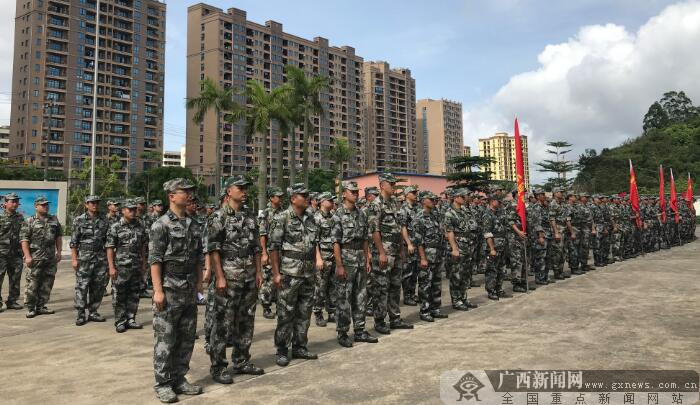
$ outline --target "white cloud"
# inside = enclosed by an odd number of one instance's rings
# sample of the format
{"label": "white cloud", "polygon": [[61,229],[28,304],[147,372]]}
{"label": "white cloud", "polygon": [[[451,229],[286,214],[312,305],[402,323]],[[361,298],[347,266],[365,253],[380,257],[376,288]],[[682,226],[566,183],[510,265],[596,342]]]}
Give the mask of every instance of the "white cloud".
{"label": "white cloud", "polygon": [[[515,75],[488,100],[464,112],[465,142],[475,148],[477,138],[491,135],[495,131],[512,131],[512,119],[517,115],[521,124],[521,131],[529,136],[530,163],[544,158],[545,142],[553,140],[565,140],[575,145],[570,158],[575,158],[586,148],[600,149],[619,145],[623,140],[640,135],[642,118],[651,103],[668,90],[684,90],[697,105],[700,101],[700,55],[697,51],[700,43],[700,1],[691,1],[670,6],[648,21],[634,33],[619,25],[611,24],[582,27],[576,36],[563,43],[546,46],[538,56],[539,69]],[[531,168],[534,183],[541,181],[547,176]]]}

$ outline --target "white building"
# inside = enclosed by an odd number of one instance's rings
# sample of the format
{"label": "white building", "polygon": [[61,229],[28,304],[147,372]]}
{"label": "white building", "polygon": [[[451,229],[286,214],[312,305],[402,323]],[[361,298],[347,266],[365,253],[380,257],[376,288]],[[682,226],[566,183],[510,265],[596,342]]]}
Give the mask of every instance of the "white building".
{"label": "white building", "polygon": [[163,151],[163,166],[178,166],[185,167],[185,148],[184,146],[178,151]]}
{"label": "white building", "polygon": [[9,155],[9,147],[10,139],[9,141],[10,127],[8,126],[0,126],[0,158],[7,159]]}

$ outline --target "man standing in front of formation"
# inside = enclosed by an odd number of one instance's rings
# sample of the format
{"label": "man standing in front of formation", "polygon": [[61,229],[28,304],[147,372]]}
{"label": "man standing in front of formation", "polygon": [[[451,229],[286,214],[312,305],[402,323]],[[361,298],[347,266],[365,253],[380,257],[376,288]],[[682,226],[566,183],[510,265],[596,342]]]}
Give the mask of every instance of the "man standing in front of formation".
{"label": "man standing in front of formation", "polygon": [[[8,309],[18,310],[24,308],[18,302],[20,291],[20,286],[22,271],[22,253],[19,236],[24,218],[17,210],[19,206],[19,202],[20,198],[14,193],[9,193],[4,196],[5,201],[4,206],[5,210],[0,215],[0,294],[5,275],[7,273],[8,281],[8,294],[6,305]],[[2,298],[0,295],[0,312],[2,312]]]}

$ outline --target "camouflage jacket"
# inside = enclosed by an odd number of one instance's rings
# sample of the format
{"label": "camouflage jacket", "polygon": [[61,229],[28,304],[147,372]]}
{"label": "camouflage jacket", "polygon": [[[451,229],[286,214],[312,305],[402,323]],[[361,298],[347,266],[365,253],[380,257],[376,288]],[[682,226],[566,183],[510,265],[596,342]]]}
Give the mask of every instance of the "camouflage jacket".
{"label": "camouflage jacket", "polygon": [[232,280],[250,281],[254,280],[256,271],[254,257],[261,252],[257,221],[245,209],[237,212],[228,205],[226,205],[209,216],[205,230],[206,252],[218,251],[220,256],[223,271],[227,279]]}
{"label": "camouflage jacket", "polygon": [[600,204],[594,204],[592,207],[593,220],[597,228],[598,227],[603,227],[607,229],[608,225],[605,218],[605,210],[602,203]]}
{"label": "camouflage jacket", "polygon": [[0,255],[5,255],[11,257],[21,257],[22,253],[20,245],[20,231],[24,218],[18,211],[12,214],[5,210],[0,215]]}
{"label": "camouflage jacket", "polygon": [[611,220],[614,225],[616,225],[621,231],[623,219],[624,213],[623,215],[622,205],[613,203],[610,207]]}
{"label": "camouflage jacket", "polygon": [[140,271],[144,264],[145,252],[148,245],[148,234],[142,225],[140,221],[133,220],[129,222],[122,218],[111,226],[107,234],[105,248],[113,248],[115,252],[114,261],[115,266],[120,272],[129,270]]}
{"label": "camouflage jacket", "polygon": [[56,248],[56,242],[59,237],[62,237],[62,228],[56,216],[50,215],[44,218],[40,218],[36,213],[34,216],[27,217],[22,224],[20,232],[20,241],[25,241],[29,243],[30,253],[34,261],[38,264],[51,264],[55,262]]}
{"label": "camouflage jacket", "polygon": [[533,205],[533,210],[536,210],[537,216],[539,219],[539,223],[542,229],[545,234],[545,237],[550,238],[552,237],[552,230],[550,222],[550,212],[547,206],[542,203],[538,202]]}
{"label": "camouflage jacket", "polygon": [[98,214],[91,216],[87,213],[84,213],[74,219],[73,226],[73,230],[70,241],[70,248],[78,250],[79,257],[83,260],[88,260],[94,257],[106,257],[105,248],[105,244],[107,233],[109,229],[109,225],[106,219]]}
{"label": "camouflage jacket", "polygon": [[506,228],[507,226],[504,220],[506,218],[502,215],[499,215],[498,211],[489,208],[485,212],[482,219],[483,229],[483,237],[486,239],[493,238],[494,244],[496,248],[501,248],[505,246],[506,240]]}
{"label": "camouflage jacket", "polygon": [[196,220],[186,215],[179,219],[174,213],[168,210],[165,215],[161,216],[152,226],[148,236],[149,242],[149,254],[148,263],[151,265],[155,263],[162,263],[163,267],[162,272],[166,274],[183,275],[196,275],[199,266],[203,264],[203,254],[202,239],[198,232]]}
{"label": "camouflage jacket", "polygon": [[569,208],[555,199],[553,199],[549,206],[549,221],[554,220],[556,225],[561,228],[566,226],[566,221],[570,220]]}
{"label": "camouflage jacket", "polygon": [[417,215],[412,222],[412,226],[413,230],[416,247],[423,246],[425,250],[426,257],[429,262],[434,262],[439,259],[444,246],[444,238],[437,212],[421,210]]}
{"label": "camouflage jacket", "polygon": [[314,219],[318,228],[319,236],[319,247],[324,260],[332,260],[334,239],[332,235],[334,218],[333,217],[333,212],[324,213],[322,209],[318,209],[314,215]]}
{"label": "camouflage jacket", "polygon": [[589,203],[584,204],[582,203],[576,203],[572,211],[572,220],[573,224],[581,229],[591,229],[593,222],[593,214]]}
{"label": "camouflage jacket", "polygon": [[270,226],[275,216],[281,212],[282,212],[282,208],[274,209],[269,202],[267,206],[264,210],[260,211],[258,218],[257,217],[258,231],[260,236],[268,236],[267,244],[269,248],[269,236]]}
{"label": "camouflage jacket", "polygon": [[343,249],[359,250],[363,248],[364,241],[368,241],[368,225],[366,215],[359,209],[349,210],[341,204],[333,216],[333,224],[332,235],[334,243],[339,243]]}
{"label": "camouflage jacket", "polygon": [[[393,197],[386,201],[381,194],[368,206],[367,217],[370,235],[376,232],[380,233],[386,255],[395,255],[399,254],[401,238],[401,229],[404,225],[402,221],[403,219],[401,215],[397,200]],[[373,251],[375,249],[374,244],[371,243]]]}
{"label": "camouflage jacket", "polygon": [[412,230],[411,223],[417,216],[422,211],[422,207],[417,203],[411,204],[407,202],[404,202],[400,210],[401,220],[402,224],[404,224],[409,232],[409,236],[413,244],[414,239],[412,234]]}
{"label": "camouflage jacket", "polygon": [[300,218],[295,212],[292,205],[275,216],[270,226],[269,245],[268,250],[280,252],[280,273],[297,277],[310,277],[314,275],[315,249],[319,241],[319,235],[317,226],[312,216],[306,210]]}
{"label": "camouflage jacket", "polygon": [[538,204],[527,204],[526,208],[526,212],[527,228],[528,237],[535,241],[539,236],[539,231],[544,233],[544,229],[542,227],[541,212],[538,208]]}
{"label": "camouflage jacket", "polygon": [[[476,242],[479,230],[479,226],[474,211],[468,207],[463,206],[458,209],[453,205],[448,208],[443,217],[442,227],[443,233],[453,232],[454,236],[459,248],[463,249]],[[478,208],[475,210],[478,212]]]}
{"label": "camouflage jacket", "polygon": [[105,218],[108,223],[109,227],[110,227],[114,224],[120,221],[121,217],[119,214],[114,215],[110,215],[110,213],[105,214]]}

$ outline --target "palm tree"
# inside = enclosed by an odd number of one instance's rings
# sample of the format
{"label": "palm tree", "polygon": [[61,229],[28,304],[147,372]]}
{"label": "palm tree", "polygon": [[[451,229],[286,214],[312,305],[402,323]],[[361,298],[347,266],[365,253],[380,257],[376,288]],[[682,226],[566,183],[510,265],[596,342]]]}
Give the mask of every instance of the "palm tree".
{"label": "palm tree", "polygon": [[268,162],[267,141],[271,120],[283,116],[285,104],[284,101],[288,96],[290,90],[290,86],[280,86],[275,88],[268,92],[259,81],[251,80],[246,81],[246,88],[245,93],[249,107],[246,112],[246,134],[255,137],[259,137],[260,143],[257,148],[259,164],[258,189],[259,190],[258,197],[259,207],[265,207],[266,197]]}
{"label": "palm tree", "polygon": [[[302,168],[304,179],[304,183],[308,188],[309,168],[309,144],[312,140],[313,135],[311,129],[313,124],[311,120],[313,115],[323,116],[324,112],[324,108],[320,98],[321,93],[330,89],[329,78],[322,76],[317,76],[307,77],[303,70],[297,67],[288,64],[285,68],[287,76],[288,82],[293,90],[293,96],[294,102],[298,108],[299,117],[304,129],[304,140],[303,147]],[[293,154],[293,158],[290,162],[290,168],[293,168],[295,161]],[[291,145],[292,153],[295,153],[295,144]],[[290,180],[292,177],[290,170]]]}
{"label": "palm tree", "polygon": [[325,157],[326,157],[334,162],[333,170],[336,180],[336,184],[339,185],[342,180],[343,169],[343,165],[349,162],[351,157],[355,152],[353,148],[349,146],[347,138],[334,138],[334,144],[330,149],[325,152]]}
{"label": "palm tree", "polygon": [[209,111],[213,109],[216,113],[217,118],[216,123],[216,153],[215,176],[215,195],[219,196],[221,185],[221,146],[220,123],[222,116],[229,122],[236,122],[244,116],[245,110],[233,100],[235,93],[231,88],[220,88],[213,79],[206,77],[200,84],[201,90],[200,95],[186,100],[186,108],[189,110],[194,110],[193,122],[200,125]]}
{"label": "palm tree", "polygon": [[277,166],[276,170],[278,174],[277,183],[278,187],[283,188],[284,184],[284,178],[283,174],[284,164],[284,154],[283,139],[290,137],[291,152],[289,158],[289,184],[293,184],[296,173],[294,154],[295,152],[295,143],[296,139],[295,128],[299,122],[299,114],[297,110],[297,105],[294,101],[290,85],[284,84],[287,90],[284,94],[274,117],[279,126],[278,137],[277,160]]}

